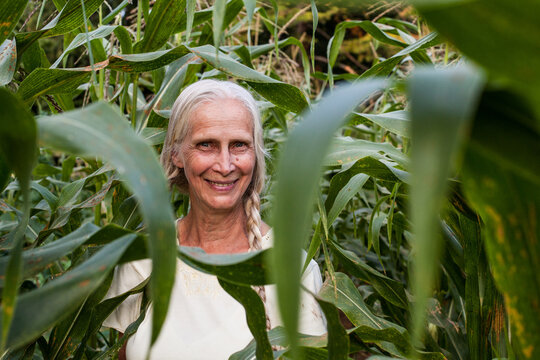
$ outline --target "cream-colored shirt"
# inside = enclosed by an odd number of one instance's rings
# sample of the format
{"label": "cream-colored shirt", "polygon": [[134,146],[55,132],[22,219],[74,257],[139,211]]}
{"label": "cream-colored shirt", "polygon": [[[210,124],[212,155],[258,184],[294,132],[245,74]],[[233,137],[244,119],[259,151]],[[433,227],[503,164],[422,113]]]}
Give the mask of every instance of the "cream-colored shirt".
{"label": "cream-colored shirt", "polygon": [[[216,277],[196,270],[181,261],[177,260],[175,281],[171,296],[168,313],[159,337],[151,350],[150,359],[154,360],[183,359],[226,359],[232,354],[244,348],[253,338],[247,325],[244,307],[222,289]],[[148,277],[151,272],[151,261],[146,259],[121,265],[115,269],[114,278],[106,298],[111,298],[130,290]],[[318,304],[312,296],[302,291],[300,311],[300,320],[299,331],[304,334],[319,335],[326,333],[326,322]],[[102,324],[124,333],[129,324],[136,320],[139,315],[143,294],[129,296]],[[134,335],[128,341],[126,350],[127,360],[145,359],[150,341],[152,315],[151,304],[145,318]],[[317,264],[312,259],[302,278],[302,285],[313,293],[318,293],[322,285],[322,278]],[[275,285],[266,285],[265,289],[266,293],[266,307],[272,328],[282,324],[278,310]],[[270,230],[262,239],[262,248],[269,248],[272,244],[272,234]]]}

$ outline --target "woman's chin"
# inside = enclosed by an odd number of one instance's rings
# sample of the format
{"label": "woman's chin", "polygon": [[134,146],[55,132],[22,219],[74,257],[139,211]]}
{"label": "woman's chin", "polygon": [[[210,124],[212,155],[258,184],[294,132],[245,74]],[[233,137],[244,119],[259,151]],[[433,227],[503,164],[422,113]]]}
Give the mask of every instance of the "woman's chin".
{"label": "woman's chin", "polygon": [[240,200],[223,198],[221,199],[213,199],[213,201],[208,201],[206,205],[209,211],[222,212],[233,211],[242,206],[242,201]]}

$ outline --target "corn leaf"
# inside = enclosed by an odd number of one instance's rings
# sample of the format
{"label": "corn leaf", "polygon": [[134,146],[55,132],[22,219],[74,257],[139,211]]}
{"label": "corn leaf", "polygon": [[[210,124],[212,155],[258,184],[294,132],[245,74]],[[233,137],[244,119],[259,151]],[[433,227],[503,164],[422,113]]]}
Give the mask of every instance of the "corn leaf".
{"label": "corn leaf", "polygon": [[159,262],[160,266],[154,268],[151,281],[151,298],[154,304],[153,311],[152,340],[156,339],[166,315],[176,267],[175,251],[176,241],[173,212],[167,205],[169,197],[163,172],[152,149],[140,138],[132,130],[116,109],[105,103],[97,103],[81,110],[69,112],[54,116],[39,118],[40,143],[68,152],[85,156],[94,155],[109,161],[118,171],[120,178],[125,179],[127,185],[138,198],[141,205],[140,210],[143,215],[148,230],[150,254],[155,263]]}
{"label": "corn leaf", "polygon": [[11,331],[12,321],[16,313],[17,306],[16,302],[22,266],[21,255],[25,239],[25,234],[29,220],[31,207],[30,198],[30,180],[37,153],[37,133],[35,120],[28,110],[18,98],[5,88],[0,88],[0,106],[3,110],[0,114],[0,156],[8,167],[14,172],[18,179],[23,201],[23,209],[18,226],[8,236],[6,242],[12,246],[5,270],[1,275],[5,279],[2,298],[0,352],[4,352],[5,347],[9,347],[7,334]]}
{"label": "corn leaf", "polygon": [[9,1],[2,1],[0,4],[0,44],[3,44],[17,24],[25,9],[29,1],[23,0],[11,0]]}
{"label": "corn leaf", "polygon": [[158,0],[153,6],[146,25],[143,39],[138,43],[134,45],[134,53],[145,53],[154,51],[160,49],[167,41],[174,31],[181,18],[181,14],[185,14],[186,4],[186,0]]}
{"label": "corn leaf", "polygon": [[439,225],[437,215],[441,207],[451,169],[462,137],[468,122],[472,117],[477,105],[483,82],[481,74],[469,67],[460,67],[449,70],[439,71],[428,68],[416,70],[409,83],[410,112],[412,121],[412,132],[413,146],[411,150],[411,217],[413,225],[415,257],[411,282],[415,297],[412,321],[413,336],[419,338],[425,316],[426,301],[436,275],[439,243]]}
{"label": "corn leaf", "polygon": [[180,246],[178,250],[178,257],[183,261],[194,268],[204,272],[212,274],[228,282],[239,285],[264,285],[270,283],[266,275],[268,271],[266,262],[264,260],[269,250],[239,254],[208,254],[199,248]]}
{"label": "corn leaf", "polygon": [[431,24],[449,41],[454,44],[467,56],[479,64],[485,67],[490,74],[497,77],[503,77],[520,90],[521,94],[529,99],[531,105],[536,107],[537,115],[536,128],[540,129],[540,121],[538,117],[540,113],[540,107],[537,100],[540,93],[540,45],[537,40],[540,36],[540,23],[537,16],[540,11],[540,3],[535,0],[525,0],[518,3],[501,0],[453,1],[444,0],[430,1],[417,1],[411,1],[427,20]]}
{"label": "corn leaf", "polygon": [[3,86],[7,84],[12,80],[16,67],[17,60],[16,41],[7,39],[0,46],[0,86]]}
{"label": "corn leaf", "polygon": [[205,45],[197,48],[189,48],[192,52],[217,69],[227,74],[238,78],[245,81],[260,94],[268,100],[277,106],[296,113],[300,112],[307,106],[307,102],[303,93],[296,87],[264,75],[238,62],[227,55],[221,54],[217,58],[215,48],[209,45]]}
{"label": "corn leaf", "polygon": [[330,144],[333,134],[356,105],[382,86],[383,82],[369,81],[338,89],[319,103],[291,133],[281,156],[277,172],[276,202],[274,211],[275,233],[275,242],[271,268],[277,284],[279,308],[294,352],[297,345],[296,331],[298,324],[298,310],[301,263],[301,249],[306,237],[312,206],[324,156]]}
{"label": "corn leaf", "polygon": [[503,294],[510,321],[511,331],[518,346],[515,346],[523,359],[534,359],[540,356],[540,324],[537,320],[540,315],[540,309],[535,305],[540,295],[540,246],[538,242],[540,215],[538,208],[540,201],[540,172],[536,154],[540,151],[540,137],[534,129],[534,119],[532,111],[524,105],[521,97],[503,92],[491,92],[484,95],[474,125],[470,142],[467,148],[463,167],[464,189],[467,197],[480,215],[484,224],[484,230],[487,254],[496,284]]}
{"label": "corn leaf", "polygon": [[45,37],[49,37],[67,33],[75,29],[84,24],[85,14],[87,19],[98,9],[103,2],[103,0],[84,0],[84,12],[81,0],[68,0],[67,2],[58,15],[40,30],[32,32],[20,33],[16,35],[17,43],[20,44],[19,50],[19,54],[23,53],[31,45],[40,38]]}
{"label": "corn leaf", "polygon": [[[57,280],[51,281],[39,289],[20,296],[15,312],[13,325],[10,330],[7,343],[9,347],[18,347],[36,338],[54,324],[77,308],[102,282],[137,235],[127,235],[114,242],[105,246],[88,260]],[[46,307],[48,311],[42,311]]]}

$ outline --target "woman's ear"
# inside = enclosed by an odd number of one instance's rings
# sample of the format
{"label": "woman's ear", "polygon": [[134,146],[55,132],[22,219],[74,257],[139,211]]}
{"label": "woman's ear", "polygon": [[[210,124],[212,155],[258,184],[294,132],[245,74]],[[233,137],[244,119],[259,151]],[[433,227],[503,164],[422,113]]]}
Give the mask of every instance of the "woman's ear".
{"label": "woman's ear", "polygon": [[175,166],[179,168],[183,168],[183,162],[177,151],[174,151],[172,154],[172,161]]}

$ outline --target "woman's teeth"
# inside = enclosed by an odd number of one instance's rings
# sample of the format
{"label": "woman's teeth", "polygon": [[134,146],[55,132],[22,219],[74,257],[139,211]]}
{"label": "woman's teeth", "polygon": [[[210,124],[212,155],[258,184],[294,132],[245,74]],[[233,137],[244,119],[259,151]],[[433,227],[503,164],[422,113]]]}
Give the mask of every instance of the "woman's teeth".
{"label": "woman's teeth", "polygon": [[235,182],[225,183],[219,183],[211,181],[208,181],[213,185],[219,187],[226,187],[230,186]]}

